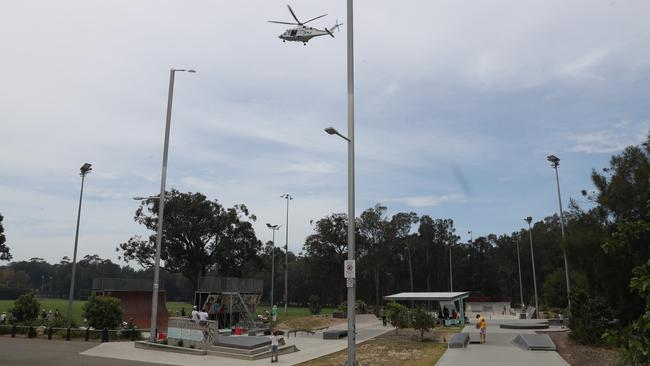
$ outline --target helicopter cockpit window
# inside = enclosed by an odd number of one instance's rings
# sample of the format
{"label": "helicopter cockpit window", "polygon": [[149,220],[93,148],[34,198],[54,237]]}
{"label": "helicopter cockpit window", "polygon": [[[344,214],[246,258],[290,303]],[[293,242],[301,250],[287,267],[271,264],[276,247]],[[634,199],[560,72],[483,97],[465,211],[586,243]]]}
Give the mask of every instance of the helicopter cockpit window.
{"label": "helicopter cockpit window", "polygon": [[296,36],[297,30],[291,30],[290,35],[292,36]]}

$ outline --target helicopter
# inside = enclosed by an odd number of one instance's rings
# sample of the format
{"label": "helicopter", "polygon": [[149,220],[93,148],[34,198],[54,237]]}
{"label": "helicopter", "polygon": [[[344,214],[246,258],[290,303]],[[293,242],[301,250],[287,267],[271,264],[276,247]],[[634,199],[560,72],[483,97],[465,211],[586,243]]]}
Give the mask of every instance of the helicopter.
{"label": "helicopter", "polygon": [[325,35],[329,35],[334,38],[333,30],[338,30],[341,25],[337,21],[333,27],[329,28],[319,29],[306,26],[305,24],[328,15],[324,14],[306,21],[302,22],[298,19],[290,5],[287,5],[289,11],[297,23],[274,21],[268,21],[271,23],[294,25],[298,26],[294,28],[288,29],[278,37],[284,41],[282,42],[291,41],[302,42],[305,46],[311,38]]}

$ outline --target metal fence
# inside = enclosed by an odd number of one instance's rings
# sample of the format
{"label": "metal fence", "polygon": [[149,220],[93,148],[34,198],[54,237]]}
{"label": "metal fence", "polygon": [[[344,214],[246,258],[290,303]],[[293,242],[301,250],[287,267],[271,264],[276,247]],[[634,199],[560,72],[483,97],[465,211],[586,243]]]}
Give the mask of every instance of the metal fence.
{"label": "metal fence", "polygon": [[[153,279],[137,279],[115,278],[93,278],[92,289],[95,291],[108,291],[112,290],[133,291],[152,291],[153,285]],[[164,284],[161,280],[159,288],[161,292],[165,290]]]}
{"label": "metal fence", "polygon": [[263,293],[263,280],[257,279],[250,279],[234,277],[202,277],[199,279],[198,290],[200,292],[228,292],[251,293]]}
{"label": "metal fence", "polygon": [[[66,328],[56,327],[34,326],[20,325],[14,324],[8,325],[0,324],[0,334],[10,334],[12,338],[18,335],[24,335],[28,338],[37,338],[41,339],[46,338],[49,340],[56,339],[63,339],[67,340],[83,338],[85,341],[98,340],[105,342],[121,340],[130,340],[132,341],[144,339],[142,333],[143,329],[131,328],[126,328],[113,330],[103,329],[81,328]],[[149,331],[149,329],[144,329],[144,331]]]}

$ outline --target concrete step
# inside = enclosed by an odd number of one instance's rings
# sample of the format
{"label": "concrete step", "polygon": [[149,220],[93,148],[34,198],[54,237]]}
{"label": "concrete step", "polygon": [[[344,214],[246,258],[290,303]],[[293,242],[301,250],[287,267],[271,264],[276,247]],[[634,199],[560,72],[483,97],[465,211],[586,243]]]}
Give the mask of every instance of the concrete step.
{"label": "concrete step", "polygon": [[[246,360],[254,360],[266,358],[270,358],[271,354],[270,347],[266,347],[265,351],[254,354],[244,354],[236,352],[230,352],[234,349],[230,349],[230,351],[219,351],[211,349],[208,349],[207,354],[209,355],[223,357],[239,359]],[[281,355],[296,352],[298,349],[293,345],[288,345],[282,346],[278,349],[278,354]]]}

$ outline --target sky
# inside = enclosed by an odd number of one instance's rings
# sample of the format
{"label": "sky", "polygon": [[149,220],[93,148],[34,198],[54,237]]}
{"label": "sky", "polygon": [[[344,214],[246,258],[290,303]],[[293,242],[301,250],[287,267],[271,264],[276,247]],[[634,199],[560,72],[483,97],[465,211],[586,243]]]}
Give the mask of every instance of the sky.
{"label": "sky", "polygon": [[[286,203],[279,195],[288,192],[294,196],[289,209],[289,249],[299,253],[306,236],[314,232],[310,221],[335,212],[347,212],[347,149],[345,141],[322,131],[330,125],[347,134],[346,23],[335,36],[314,38],[306,45],[277,38],[287,27],[266,20],[292,21],[284,0],[229,1],[94,0],[30,1],[7,2],[0,13],[0,70],[0,206],[8,246],[16,261],[40,256],[51,263],[72,255],[80,186],[79,167],[88,161],[94,170],[86,177],[79,237],[79,257],[92,253],[117,261],[116,245],[146,231],[132,220],[139,203],[131,198],[159,193],[169,68],[195,68],[197,74],[177,73],[174,94],[167,185],[181,191],[199,192],[229,207],[242,202],[257,216],[256,234],[263,242],[272,239],[265,223],[282,224],[275,242],[284,243]],[[509,233],[523,228],[526,215],[539,220],[558,211],[555,175],[545,158],[552,153],[560,157],[561,196],[566,207],[571,197],[588,207],[579,190],[592,188],[590,173],[607,166],[610,157],[629,145],[641,143],[650,130],[648,99],[650,92],[650,2],[645,0],[411,1],[358,0],[354,5],[356,214],[378,203],[388,206],[390,214],[408,210],[438,218],[452,218],[463,241],[480,235]],[[346,21],[345,1],[296,0],[290,3],[301,21],[328,13],[310,24],[320,28]]]}

